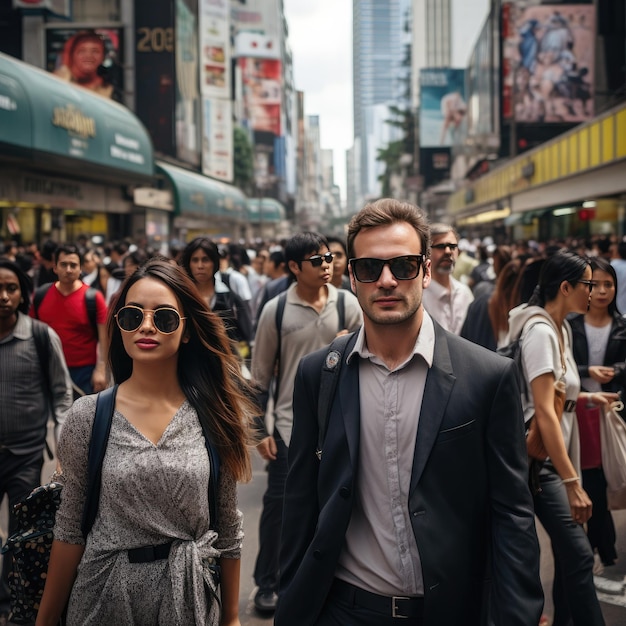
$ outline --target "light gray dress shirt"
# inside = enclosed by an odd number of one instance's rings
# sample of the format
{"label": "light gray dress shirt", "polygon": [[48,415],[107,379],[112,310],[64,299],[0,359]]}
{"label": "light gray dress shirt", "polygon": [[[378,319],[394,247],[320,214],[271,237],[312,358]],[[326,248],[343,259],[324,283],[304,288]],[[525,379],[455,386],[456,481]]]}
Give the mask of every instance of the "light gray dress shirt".
{"label": "light gray dress shirt", "polygon": [[392,371],[377,357],[367,349],[365,331],[361,328],[353,350],[347,359],[359,358],[360,447],[353,512],[346,534],[345,546],[340,555],[336,576],[367,591],[383,595],[422,596],[424,592],[420,558],[410,520],[408,506],[410,485],[416,439],[425,383],[428,370],[432,365],[434,349],[434,324],[425,310],[422,325],[411,356]]}
{"label": "light gray dress shirt", "polygon": [[64,358],[60,340],[54,329],[48,328],[50,340],[48,371],[49,375],[52,407],[50,406],[44,378],[32,331],[32,318],[18,312],[18,320],[12,333],[0,341],[0,446],[5,447],[14,454],[29,454],[43,448],[49,414],[55,419],[57,435],[73,400],[71,381]]}

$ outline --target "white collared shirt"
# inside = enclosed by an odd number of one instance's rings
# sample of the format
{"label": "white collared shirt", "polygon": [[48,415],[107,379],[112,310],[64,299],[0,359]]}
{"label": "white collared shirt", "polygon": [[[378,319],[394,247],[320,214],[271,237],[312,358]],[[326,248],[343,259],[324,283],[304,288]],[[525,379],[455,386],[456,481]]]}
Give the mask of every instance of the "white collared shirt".
{"label": "white collared shirt", "polygon": [[422,300],[424,307],[431,316],[435,320],[446,330],[459,335],[466,317],[469,305],[474,299],[471,289],[451,276],[450,281],[450,290],[431,279],[430,285],[423,292]]}
{"label": "white collared shirt", "polygon": [[355,346],[347,360],[359,357],[360,444],[353,510],[336,572],[337,577],[361,588],[378,594],[418,596],[424,594],[420,557],[413,531],[408,508],[410,484],[420,412],[427,373],[433,362],[434,344],[434,325],[428,314],[424,312],[422,325],[411,355],[405,362],[391,370],[367,348],[364,328],[360,329]]}

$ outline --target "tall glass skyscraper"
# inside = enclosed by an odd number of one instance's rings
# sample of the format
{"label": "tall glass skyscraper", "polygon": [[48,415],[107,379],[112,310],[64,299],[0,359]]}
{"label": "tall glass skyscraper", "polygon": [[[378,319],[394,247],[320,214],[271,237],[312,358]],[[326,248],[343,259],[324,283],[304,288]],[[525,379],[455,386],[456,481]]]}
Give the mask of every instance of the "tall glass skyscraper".
{"label": "tall glass skyscraper", "polygon": [[403,10],[410,7],[410,0],[353,0],[353,79],[354,135],[356,144],[360,144],[357,183],[360,182],[360,193],[362,197],[377,193],[377,182],[371,166],[377,148],[384,147],[377,144],[376,137],[379,133],[373,125],[380,128],[380,124],[371,122],[381,117],[373,113],[375,105],[403,104],[403,93],[406,87],[402,84],[403,36],[405,15]]}

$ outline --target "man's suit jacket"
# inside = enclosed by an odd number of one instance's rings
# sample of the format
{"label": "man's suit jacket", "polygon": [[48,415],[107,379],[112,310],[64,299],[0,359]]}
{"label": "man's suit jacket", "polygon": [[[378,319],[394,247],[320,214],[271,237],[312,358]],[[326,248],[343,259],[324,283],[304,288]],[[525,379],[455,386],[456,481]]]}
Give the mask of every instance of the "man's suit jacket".
{"label": "man's suit jacket", "polygon": [[[520,394],[514,362],[444,331],[436,322],[433,364],[427,374],[416,441],[409,496],[407,504],[421,560],[425,594],[425,625],[452,626],[479,624],[486,611],[485,593],[490,595],[489,612],[496,626],[537,625],[544,601],[539,575],[539,548],[535,528],[532,498],[527,484],[528,472]],[[281,585],[274,626],[313,625],[321,611],[330,588],[352,511],[358,458],[360,425],[358,357],[342,367],[330,413],[321,463],[315,455],[318,434],[317,409],[321,369],[328,349],[306,356],[300,363],[294,390],[294,428],[289,451],[289,471],[285,493],[280,565]],[[346,356],[355,344],[356,336],[349,341]]]}

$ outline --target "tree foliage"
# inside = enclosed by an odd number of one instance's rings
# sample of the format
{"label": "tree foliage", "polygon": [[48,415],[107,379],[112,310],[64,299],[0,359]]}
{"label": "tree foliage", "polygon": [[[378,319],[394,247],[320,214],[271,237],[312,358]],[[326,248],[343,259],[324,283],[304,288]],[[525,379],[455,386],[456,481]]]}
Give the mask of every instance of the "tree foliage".
{"label": "tree foliage", "polygon": [[254,162],[252,145],[246,132],[242,128],[235,126],[233,132],[234,168],[234,184],[248,195],[252,193],[254,177]]}

